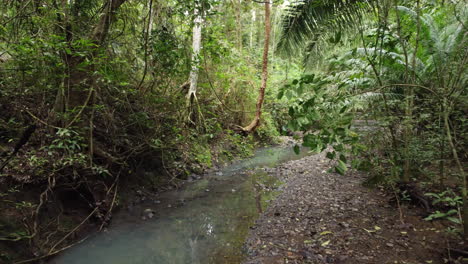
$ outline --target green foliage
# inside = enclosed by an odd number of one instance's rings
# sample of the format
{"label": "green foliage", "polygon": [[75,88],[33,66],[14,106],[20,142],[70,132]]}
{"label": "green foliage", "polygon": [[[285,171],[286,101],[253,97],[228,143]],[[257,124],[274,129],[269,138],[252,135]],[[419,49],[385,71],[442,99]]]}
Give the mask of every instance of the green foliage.
{"label": "green foliage", "polygon": [[[380,180],[393,182],[409,171],[414,179],[428,177],[433,181],[455,176],[449,167],[453,154],[452,143],[456,153],[465,153],[467,133],[466,112],[467,107],[466,38],[467,10],[454,3],[439,4],[422,2],[421,8],[407,0],[405,6],[369,5],[367,1],[303,1],[285,10],[272,9],[285,15],[273,31],[281,51],[288,50],[292,58],[271,56],[271,72],[261,124],[255,135],[243,136],[231,130],[253,119],[260,78],[263,26],[260,19],[253,21],[250,16],[252,10],[259,11],[261,5],[244,1],[240,10],[230,1],[205,0],[127,1],[116,10],[111,10],[106,1],[42,1],[13,1],[0,7],[0,155],[4,155],[20,139],[23,128],[35,122],[39,129],[5,168],[5,177],[17,184],[32,183],[54,193],[53,186],[113,186],[115,179],[132,179],[124,172],[147,168],[151,173],[136,177],[155,185],[165,182],[161,175],[185,176],[193,172],[201,173],[218,162],[221,155],[228,159],[251,156],[258,141],[272,142],[277,135],[304,131],[303,144],[316,152],[327,151],[326,157],[335,161],[335,171],[344,175],[349,168],[367,169]],[[200,73],[193,122],[187,122],[186,82],[191,68],[191,42],[195,8],[200,9],[204,18]],[[16,197],[9,209],[30,214],[36,202],[22,200],[20,190],[8,192],[10,185],[0,191],[0,197]],[[447,206],[459,206],[459,200],[447,193],[431,195]],[[453,212],[440,210],[431,219],[453,217]],[[34,252],[48,252],[49,248],[37,239]],[[355,126],[356,119],[372,121],[363,129]],[[301,67],[300,61],[312,62],[314,67]],[[380,16],[365,15],[368,10],[379,11]],[[435,166],[440,166],[443,175],[434,174]],[[16,237],[25,238],[15,229]],[[48,193],[43,199],[55,196]]]}
{"label": "green foliage", "polygon": [[[414,5],[396,7],[384,5],[378,7],[381,13],[390,15],[377,17],[365,16],[357,19],[354,24],[358,29],[353,37],[342,35],[350,31],[331,31],[327,41],[321,43],[328,46],[320,56],[328,59],[319,61],[314,69],[280,89],[278,97],[293,103],[288,112],[292,119],[289,123],[289,130],[304,130],[304,143],[319,151],[325,150],[328,145],[334,145],[340,149],[350,150],[353,155],[359,154],[361,159],[353,159],[356,168],[368,168],[381,181],[406,178],[409,172],[415,177],[423,172],[427,176],[437,161],[444,164],[451,155],[447,143],[446,131],[441,118],[447,111],[454,122],[454,130],[464,138],[466,134],[466,122],[456,118],[465,104],[460,99],[466,97],[466,71],[463,66],[463,56],[466,52],[466,44],[462,37],[466,32],[462,25],[468,18],[466,8],[461,4],[453,3],[447,6],[441,6],[424,3],[421,9]],[[306,39],[317,38],[304,27],[295,28],[295,24],[285,23],[284,36],[295,35],[286,40],[301,45],[307,51]],[[342,174],[346,169],[346,158],[340,159],[340,152],[335,150],[327,154],[328,158],[340,160],[336,170]],[[371,120],[372,125],[359,131],[353,130],[353,119]],[[307,22],[306,17],[299,16],[309,8],[298,5],[292,8],[299,10],[290,17],[298,18],[298,24]],[[449,109],[443,102],[443,98],[449,102]],[[458,144],[457,153],[464,149]],[[447,84],[457,96],[453,97]],[[353,138],[354,133],[358,133],[362,136]],[[385,174],[384,178],[375,174]]]}
{"label": "green foliage", "polygon": [[[467,135],[466,116],[467,81],[466,62],[467,47],[466,42],[468,11],[464,3],[455,1],[445,5],[423,1],[413,2],[403,1],[377,1],[375,8],[377,16],[360,16],[350,25],[323,33],[316,23],[313,27],[299,26],[316,21],[304,15],[310,7],[299,5],[292,8],[297,11],[285,18],[282,47],[294,47],[293,55],[303,55],[307,66],[314,63],[301,77],[284,86],[279,92],[278,98],[290,104],[288,129],[304,131],[303,144],[319,152],[327,150],[326,158],[336,160],[334,171],[344,175],[351,161],[352,167],[370,172],[365,184],[374,185],[384,183],[429,181],[444,186],[457,180],[461,190],[461,197],[450,191],[459,187],[450,185],[446,192],[427,194],[439,208],[425,220],[446,219],[458,225],[464,223],[464,238],[468,237],[468,205],[462,203],[467,201],[465,162],[466,139]],[[407,6],[398,6],[402,2]]]}
{"label": "green foliage", "polygon": [[462,223],[460,216],[459,218],[460,213],[460,209],[463,205],[462,198],[454,193],[451,189],[447,189],[447,190],[440,193],[426,193],[425,195],[433,198],[432,204],[442,206],[449,208],[445,211],[441,211],[437,210],[423,220],[429,221],[439,219],[446,219],[458,225]]}
{"label": "green foliage", "polygon": [[273,143],[275,142],[275,138],[279,136],[279,133],[274,121],[271,113],[269,112],[264,112],[262,115],[262,121],[261,125],[255,132],[256,136],[258,137],[260,142],[269,143]]}
{"label": "green foliage", "polygon": [[451,189],[447,189],[447,190],[440,193],[426,193],[425,195],[433,198],[433,200],[432,204],[435,205],[440,205],[452,207],[458,207],[462,205],[462,198],[454,193]]}
{"label": "green foliage", "polygon": [[209,148],[208,148],[204,145],[194,145],[192,151],[195,161],[199,163],[201,165],[207,167],[212,167],[212,158],[211,153]]}
{"label": "green foliage", "polygon": [[[87,158],[82,151],[85,146],[83,142],[84,139],[77,131],[63,128],[58,130],[56,134],[57,138],[52,141],[50,145],[43,148],[50,157],[63,157],[57,160],[53,163],[53,168],[59,169],[68,166],[85,166]],[[45,161],[40,162],[45,164]]]}
{"label": "green foliage", "polygon": [[[37,131],[7,165],[2,173],[12,183],[28,184],[49,192],[41,198],[46,205],[59,188],[85,188],[95,196],[94,186],[114,186],[114,180],[123,180],[148,183],[155,187],[168,181],[164,178],[176,176],[182,178],[192,172],[201,173],[219,161],[220,152],[231,158],[251,156],[257,140],[270,141],[277,133],[270,114],[265,114],[263,124],[255,138],[239,135],[229,130],[250,120],[256,101],[256,92],[259,84],[260,38],[252,38],[252,49],[242,49],[237,43],[235,7],[229,2],[208,0],[198,1],[179,0],[163,1],[127,1],[114,11],[107,1],[66,1],[62,3],[46,0],[42,1],[13,2],[0,6],[0,148],[1,161],[21,137],[21,133],[31,122],[38,126]],[[202,49],[196,108],[198,114],[193,123],[187,123],[186,84],[191,67],[191,48],[194,8],[199,8],[204,15]],[[55,223],[53,213],[47,215],[39,208],[39,232],[31,244],[35,252],[47,252],[55,242],[53,237],[47,238],[48,243],[41,244],[44,223]],[[19,192],[11,193],[0,190],[13,200],[22,201],[21,196],[30,189],[20,188]],[[8,208],[17,213],[30,208],[20,205],[17,209],[13,204]],[[256,6],[247,2],[241,11],[249,13]],[[249,36],[248,32],[240,32],[241,42]],[[127,176],[137,170],[135,178]],[[63,228],[56,226],[58,235]],[[138,174],[148,170],[152,173]]]}
{"label": "green foliage", "polygon": [[281,23],[282,29],[282,34],[278,45],[281,50],[295,53],[305,46],[309,49],[314,47],[319,41],[320,35],[327,30],[334,29],[336,33],[333,38],[333,42],[338,42],[341,38],[341,29],[355,25],[355,20],[359,19],[363,14],[363,12],[370,10],[371,6],[368,1],[352,1],[320,0],[317,1],[293,1],[288,7]]}
{"label": "green foliage", "polygon": [[289,114],[292,119],[287,126],[290,131],[301,131],[305,132],[303,139],[303,146],[309,147],[313,152],[323,152],[329,145],[334,149],[327,153],[326,157],[336,161],[335,171],[341,174],[346,173],[348,160],[345,154],[352,154],[356,155],[365,147],[359,144],[359,136],[351,127],[354,116],[355,105],[346,94],[346,84],[343,83],[337,86],[332,85],[334,78],[311,74],[307,74],[298,79],[293,80],[290,84],[286,84],[280,91],[278,97],[280,99],[286,97],[289,101]]}
{"label": "green foliage", "polygon": [[253,140],[252,136],[247,137],[247,138],[240,135],[231,131],[230,130],[230,135],[227,139],[232,143],[234,153],[236,153],[241,157],[249,157],[253,155],[254,147]]}
{"label": "green foliage", "polygon": [[452,217],[452,215],[456,215],[458,211],[453,209],[450,210],[446,212],[443,212],[437,211],[428,216],[429,217],[424,218],[424,220],[429,221],[437,219],[441,219],[445,218],[455,223],[459,224],[462,222],[457,218]]}

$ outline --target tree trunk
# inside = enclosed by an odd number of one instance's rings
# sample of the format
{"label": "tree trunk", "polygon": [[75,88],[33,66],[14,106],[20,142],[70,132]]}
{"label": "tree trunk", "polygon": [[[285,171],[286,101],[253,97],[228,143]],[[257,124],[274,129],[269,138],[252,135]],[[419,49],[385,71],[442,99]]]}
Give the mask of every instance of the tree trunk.
{"label": "tree trunk", "polygon": [[251,28],[250,31],[250,41],[249,45],[250,49],[253,49],[254,37],[255,26],[256,20],[256,11],[254,7],[251,12],[252,12]]}
{"label": "tree trunk", "polygon": [[243,0],[234,0],[234,7],[236,10],[236,25],[237,23],[236,30],[236,34],[238,49],[241,53],[243,47],[242,40],[242,32],[241,13],[242,4],[241,1]]}
{"label": "tree trunk", "polygon": [[201,47],[202,29],[202,24],[203,20],[198,7],[196,7],[194,13],[195,14],[193,30],[192,55],[192,66],[189,78],[189,82],[190,86],[187,95],[187,107],[191,107],[194,99],[196,100],[197,85],[198,81],[199,71],[199,67],[200,59],[199,59]]}
{"label": "tree trunk", "polygon": [[462,187],[462,203],[463,201],[462,210],[463,237],[464,241],[468,241],[468,180],[465,173],[464,169],[457,152],[455,144],[452,138],[451,131],[449,123],[449,107],[447,97],[445,97],[443,103],[444,108],[443,111],[444,123],[447,140],[451,148],[453,157],[458,167],[459,171],[461,175],[462,184],[461,189]]}
{"label": "tree trunk", "polygon": [[262,76],[262,80],[258,98],[256,106],[256,113],[254,118],[250,124],[242,129],[245,132],[249,133],[255,131],[260,124],[260,120],[262,111],[262,107],[264,100],[264,96],[268,78],[268,59],[270,36],[270,27],[271,29],[270,20],[270,5],[269,1],[265,1],[265,38],[263,56]]}

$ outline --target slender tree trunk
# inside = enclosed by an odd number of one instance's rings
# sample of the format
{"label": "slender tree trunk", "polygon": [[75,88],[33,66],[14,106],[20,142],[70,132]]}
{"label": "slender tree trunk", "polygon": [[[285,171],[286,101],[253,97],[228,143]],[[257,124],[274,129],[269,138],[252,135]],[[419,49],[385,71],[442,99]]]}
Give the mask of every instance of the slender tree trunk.
{"label": "slender tree trunk", "polygon": [[263,56],[262,76],[262,80],[258,98],[256,106],[256,113],[254,118],[250,124],[242,129],[245,132],[253,132],[260,124],[260,120],[262,111],[262,107],[264,100],[264,96],[268,78],[268,59],[270,36],[271,27],[270,22],[270,5],[269,1],[265,1],[265,38]]}
{"label": "slender tree trunk", "polygon": [[256,11],[254,7],[251,12],[252,12],[251,26],[250,33],[250,41],[249,45],[250,49],[253,49],[254,38],[255,32],[256,15]]}
{"label": "slender tree trunk", "polygon": [[443,113],[444,119],[444,123],[447,139],[452,151],[452,154],[458,167],[459,171],[461,175],[462,185],[462,199],[463,203],[462,210],[463,234],[464,241],[468,241],[468,181],[464,169],[457,152],[455,144],[452,138],[451,131],[449,123],[449,109],[447,97],[445,97],[443,103],[444,108]]}
{"label": "slender tree trunk", "polygon": [[[66,67],[65,72],[62,72],[63,78],[61,78],[60,84],[58,87],[53,107],[49,113],[48,118],[49,123],[56,125],[60,127],[63,126],[63,120],[60,120],[57,115],[58,113],[62,113],[66,110],[65,101],[65,90],[67,87],[67,82],[69,74],[68,69],[67,57],[66,53],[62,51],[61,56],[63,62]],[[61,15],[57,15],[57,20],[58,24],[57,31],[61,33],[58,34],[63,34],[63,36],[68,43],[71,37],[70,31],[69,14],[69,8],[66,0],[61,0],[60,7],[56,6],[57,10],[59,10]],[[54,128],[49,128],[51,133],[53,133]]]}
{"label": "slender tree trunk", "polygon": [[195,16],[194,21],[192,43],[192,66],[189,78],[189,82],[190,86],[187,95],[187,107],[191,107],[194,99],[197,99],[196,95],[199,72],[200,54],[201,47],[202,29],[202,24],[203,20],[198,7],[194,11]]}
{"label": "slender tree trunk", "polygon": [[446,143],[447,143],[446,137],[445,126],[445,106],[443,102],[440,106],[439,119],[439,127],[440,131],[439,146],[439,181],[440,187],[444,187],[445,183],[446,174],[445,163]]}
{"label": "slender tree trunk", "polygon": [[[402,181],[408,182],[410,178],[410,167],[411,167],[409,151],[409,135],[411,130],[410,125],[411,120],[410,119],[410,108],[409,95],[412,93],[408,90],[413,88],[410,87],[404,91],[405,95],[405,117],[403,123],[404,128],[403,135],[404,142],[405,144],[404,153],[403,170]],[[394,3],[395,11],[397,26],[398,39],[403,50],[403,53],[405,57],[405,82],[409,80],[409,74],[410,76],[409,67],[409,60],[408,53],[405,41],[401,33],[401,22],[399,13],[398,8],[398,0],[395,0]]]}
{"label": "slender tree trunk", "polygon": [[[412,125],[413,121],[414,95],[414,87],[409,87],[407,94],[407,98],[406,102],[407,106],[406,111],[405,130],[404,134],[405,148],[405,153],[404,174],[403,179],[409,182],[410,176],[410,171],[412,164],[410,157],[410,146],[413,136],[413,129]],[[411,81],[416,85],[416,63],[417,53],[419,45],[420,31],[420,2],[421,1],[417,0],[417,24],[416,41],[414,50],[412,58],[412,70]],[[406,64],[408,64],[408,59],[406,58]],[[407,58],[406,50],[405,55]]]}
{"label": "slender tree trunk", "polygon": [[138,88],[141,88],[144,82],[147,75],[148,69],[148,60],[149,52],[148,50],[149,38],[152,31],[153,25],[153,0],[149,0],[148,5],[148,21],[144,29],[145,33],[144,54],[144,68],[143,75],[139,83]]}

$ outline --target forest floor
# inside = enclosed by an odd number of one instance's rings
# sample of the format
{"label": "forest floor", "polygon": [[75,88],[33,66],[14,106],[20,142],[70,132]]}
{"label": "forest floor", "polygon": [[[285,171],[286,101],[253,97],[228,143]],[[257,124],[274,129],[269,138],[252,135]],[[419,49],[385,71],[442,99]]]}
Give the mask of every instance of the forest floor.
{"label": "forest floor", "polygon": [[283,192],[270,205],[253,226],[245,245],[248,255],[245,264],[268,263],[368,263],[376,264],[397,263],[463,263],[447,252],[448,245],[458,249],[463,246],[456,244],[456,239],[446,233],[447,226],[441,221],[430,222],[422,219],[429,214],[425,210],[410,204],[403,204],[400,211],[396,202],[395,196],[380,188],[372,189],[361,186],[365,176],[355,172],[344,176],[326,172],[330,165],[324,155],[313,155],[302,159],[285,163],[277,167],[265,170],[284,181]]}

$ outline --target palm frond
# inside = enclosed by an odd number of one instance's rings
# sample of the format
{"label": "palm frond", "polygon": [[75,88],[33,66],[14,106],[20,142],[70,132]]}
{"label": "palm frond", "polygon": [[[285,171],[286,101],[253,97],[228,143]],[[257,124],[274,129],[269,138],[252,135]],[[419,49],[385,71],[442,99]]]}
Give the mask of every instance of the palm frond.
{"label": "palm frond", "polygon": [[280,52],[292,52],[296,50],[302,49],[303,45],[320,35],[320,29],[327,28],[342,29],[357,24],[357,17],[361,16],[364,10],[370,10],[369,0],[297,0],[288,6],[281,22],[282,32],[281,36],[277,45]]}
{"label": "palm frond", "polygon": [[[463,24],[458,21],[454,21],[448,24],[444,27],[440,27],[436,22],[432,15],[428,14],[423,15],[419,17],[422,24],[422,29],[427,35],[431,41],[429,42],[423,42],[432,53],[437,55],[439,60],[445,58],[444,54],[448,54],[452,53],[457,45],[461,40],[460,36],[463,32]],[[409,16],[416,22],[418,18],[416,11],[404,6],[397,6],[397,10]]]}
{"label": "palm frond", "polygon": [[[405,62],[404,55],[395,52],[391,52],[383,49],[377,48],[379,49],[373,48],[358,48],[353,51],[348,52],[344,55],[347,56],[351,56],[355,54],[363,57],[368,55],[371,56],[372,54],[376,54],[377,52],[381,52],[383,57],[386,57],[394,60],[397,64],[405,66],[403,65],[407,64]],[[425,66],[423,62],[418,58],[416,56],[416,69],[413,70],[420,70],[424,68]],[[409,68],[412,69],[412,65],[408,65]],[[409,58],[412,59],[412,57]]]}

